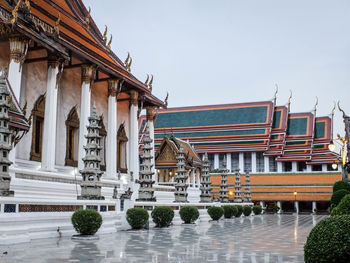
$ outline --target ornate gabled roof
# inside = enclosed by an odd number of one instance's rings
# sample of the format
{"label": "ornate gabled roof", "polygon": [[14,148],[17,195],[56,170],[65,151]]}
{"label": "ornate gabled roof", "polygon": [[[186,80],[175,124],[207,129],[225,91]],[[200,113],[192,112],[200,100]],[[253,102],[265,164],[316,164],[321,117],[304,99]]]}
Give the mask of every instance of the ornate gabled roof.
{"label": "ornate gabled roof", "polygon": [[[113,52],[106,41],[94,22],[85,6],[81,0],[30,0],[30,9],[20,8],[17,13],[18,17],[14,23],[12,12],[18,2],[15,0],[4,0],[0,2],[0,21],[5,24],[12,26],[16,30],[34,40],[50,50],[58,52],[65,58],[69,59],[71,52],[88,63],[96,64],[100,70],[112,77],[124,79],[127,86],[137,89],[146,94],[145,98],[147,102],[158,106],[165,107],[164,103],[152,94],[145,84],[140,81],[131,74],[123,63]],[[24,5],[25,0],[19,0]]]}

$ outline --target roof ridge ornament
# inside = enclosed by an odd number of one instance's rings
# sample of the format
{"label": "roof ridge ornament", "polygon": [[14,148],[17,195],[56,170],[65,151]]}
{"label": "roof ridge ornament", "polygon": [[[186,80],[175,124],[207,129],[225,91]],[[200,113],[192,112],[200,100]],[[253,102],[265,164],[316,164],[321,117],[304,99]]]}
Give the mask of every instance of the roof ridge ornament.
{"label": "roof ridge ornament", "polygon": [[168,104],[169,92],[167,92],[166,99],[165,97],[164,103],[166,106],[167,108]]}
{"label": "roof ridge ornament", "polygon": [[151,79],[148,85],[149,88],[152,93],[153,85],[152,87],[153,83],[153,76],[151,73]]}
{"label": "roof ridge ornament", "polygon": [[147,86],[148,86],[149,76],[149,74],[147,74],[147,76],[146,80],[144,84]]}
{"label": "roof ridge ornament", "polygon": [[277,82],[275,85],[276,88],[275,89],[274,98],[273,96],[274,104],[275,106],[276,104],[277,97],[278,91],[278,87],[279,89]]}
{"label": "roof ridge ornament", "polygon": [[314,114],[316,115],[317,108],[318,102],[318,98],[316,95],[316,101],[314,107]]}
{"label": "roof ridge ornament", "polygon": [[109,41],[107,45],[107,47],[110,51],[111,49],[111,45],[113,37],[112,33]]}
{"label": "roof ridge ornament", "polygon": [[107,36],[108,28],[106,24],[105,26],[105,30],[103,34],[103,40],[105,44],[107,41]]}
{"label": "roof ridge ornament", "polygon": [[340,101],[338,101],[337,105],[338,103],[338,107],[339,111],[341,111],[343,114],[343,118],[345,118],[347,116],[343,109],[341,109],[340,105]]}
{"label": "roof ridge ornament", "polygon": [[19,7],[21,3],[22,0],[18,0],[17,4],[16,5],[12,11],[12,18],[10,22],[12,25],[16,23],[18,18],[18,13]]}
{"label": "roof ridge ornament", "polygon": [[127,71],[129,72],[131,71],[132,59],[129,52],[128,51],[128,55],[125,61],[124,61]]}
{"label": "roof ridge ornament", "polygon": [[88,26],[90,23],[91,11],[91,7],[89,6],[88,12],[85,17],[84,20],[84,21]]}
{"label": "roof ridge ornament", "polygon": [[290,90],[290,95],[288,99],[288,114],[290,112],[290,108],[292,96],[292,90]]}

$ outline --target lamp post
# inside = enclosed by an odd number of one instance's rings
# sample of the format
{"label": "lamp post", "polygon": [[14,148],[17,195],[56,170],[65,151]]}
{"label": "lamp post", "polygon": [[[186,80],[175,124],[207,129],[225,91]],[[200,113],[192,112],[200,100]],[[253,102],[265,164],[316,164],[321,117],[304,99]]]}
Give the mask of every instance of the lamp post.
{"label": "lamp post", "polygon": [[[347,158],[345,152],[345,146],[347,145],[348,141],[343,137],[341,137],[338,133],[337,135],[338,139],[333,139],[328,146],[328,149],[333,152],[335,151],[336,147],[334,143],[334,141],[341,145],[341,149],[342,167],[342,179],[344,180],[348,179],[347,166]],[[334,170],[337,169],[337,164],[333,162],[332,167]]]}
{"label": "lamp post", "polygon": [[294,195],[295,199],[294,206],[295,212],[299,212],[297,210],[296,199],[297,193],[298,192],[294,191]]}

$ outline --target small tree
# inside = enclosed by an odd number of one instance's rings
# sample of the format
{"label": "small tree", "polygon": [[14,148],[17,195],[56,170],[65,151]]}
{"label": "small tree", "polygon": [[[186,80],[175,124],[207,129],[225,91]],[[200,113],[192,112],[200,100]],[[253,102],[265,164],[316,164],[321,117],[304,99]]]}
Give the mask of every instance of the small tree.
{"label": "small tree", "polygon": [[151,214],[153,221],[156,225],[156,227],[169,227],[174,217],[174,213],[173,209],[169,206],[160,206],[155,208],[154,208]]}
{"label": "small tree", "polygon": [[350,194],[350,192],[348,190],[344,189],[339,189],[341,190],[338,190],[334,192],[333,193],[331,199],[331,208],[333,208],[337,206],[339,204],[343,197],[349,194]]}
{"label": "small tree", "polygon": [[243,213],[245,216],[249,216],[251,214],[252,210],[253,209],[249,206],[244,206],[243,209]]}
{"label": "small tree", "polygon": [[254,205],[253,207],[253,211],[255,215],[257,215],[261,214],[262,210],[262,207],[259,205]]}
{"label": "small tree", "polygon": [[198,211],[197,207],[193,206],[182,206],[179,212],[181,218],[184,222],[186,224],[190,224],[194,222],[198,219],[199,215],[199,211]]}
{"label": "small tree", "polygon": [[140,208],[129,208],[126,213],[126,217],[127,221],[133,229],[141,229],[145,227],[148,221],[149,217],[148,211],[146,209]]}
{"label": "small tree", "polygon": [[238,212],[237,208],[233,205],[226,205],[222,206],[222,207],[224,211],[224,217],[227,218],[231,218],[237,214]]}
{"label": "small tree", "polygon": [[223,216],[224,212],[223,208],[222,207],[218,207],[212,206],[213,207],[209,207],[207,211],[209,215],[212,219],[212,220],[216,220],[217,221]]}
{"label": "small tree", "polygon": [[84,210],[82,209],[78,209],[80,210],[75,211],[73,215],[72,216],[71,221],[75,230],[82,235],[94,235],[102,225],[102,216],[96,211],[92,209],[88,209]]}
{"label": "small tree", "polygon": [[236,215],[235,213],[235,217],[240,217],[242,215],[243,211],[243,207],[240,205],[236,205],[237,211],[238,211]]}
{"label": "small tree", "polygon": [[[337,207],[335,207],[332,211],[332,215],[350,215],[350,194],[349,194],[345,196],[344,196],[340,202]],[[349,247],[350,249],[350,245],[349,243]]]}

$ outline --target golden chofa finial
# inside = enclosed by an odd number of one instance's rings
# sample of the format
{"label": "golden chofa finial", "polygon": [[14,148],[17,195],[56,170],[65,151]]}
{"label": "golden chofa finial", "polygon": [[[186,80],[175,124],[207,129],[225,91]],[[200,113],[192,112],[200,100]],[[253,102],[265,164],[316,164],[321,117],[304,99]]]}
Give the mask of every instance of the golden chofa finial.
{"label": "golden chofa finial", "polygon": [[318,102],[318,98],[316,95],[316,101],[314,107],[314,113],[316,114]]}
{"label": "golden chofa finial", "polygon": [[168,104],[169,93],[167,91],[166,99],[165,97],[164,103],[166,106],[167,108]]}
{"label": "golden chofa finial", "polygon": [[125,61],[124,62],[125,66],[127,70],[128,71],[130,72],[131,71],[132,59],[129,52],[128,51],[128,55]]}
{"label": "golden chofa finial", "polygon": [[147,86],[148,86],[149,77],[148,73],[147,76],[146,80],[144,84]]}
{"label": "golden chofa finial", "polygon": [[130,54],[129,51],[126,59],[124,62],[124,63],[126,67],[130,58]]}
{"label": "golden chofa finial", "polygon": [[151,77],[152,76],[150,81],[149,84],[149,88],[152,93],[153,85],[152,87],[153,83],[153,76],[151,73]]}
{"label": "golden chofa finial", "polygon": [[105,26],[105,30],[103,36],[103,40],[106,44],[107,40],[107,35],[108,29],[106,25]]}
{"label": "golden chofa finial", "polygon": [[91,7],[89,7],[87,15],[86,15],[84,20],[87,25],[91,24],[90,23],[91,11]]}
{"label": "golden chofa finial", "polygon": [[111,45],[113,37],[112,35],[112,33],[109,41],[107,47],[110,51],[111,48]]}
{"label": "golden chofa finial", "polygon": [[276,86],[274,96],[273,101],[274,99],[274,104],[276,105],[277,96],[278,92],[278,86],[279,85],[275,84],[275,88]]}
{"label": "golden chofa finial", "polygon": [[56,34],[59,35],[60,30],[59,32],[59,26],[61,19],[60,13],[58,13],[58,17],[55,23],[54,29]]}
{"label": "golden chofa finial", "polygon": [[344,118],[347,116],[344,111],[345,110],[341,109],[340,105],[340,101],[338,101],[338,107],[339,111],[341,111],[343,115],[343,119]]}

